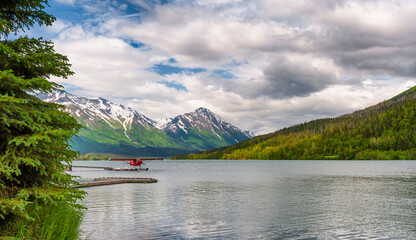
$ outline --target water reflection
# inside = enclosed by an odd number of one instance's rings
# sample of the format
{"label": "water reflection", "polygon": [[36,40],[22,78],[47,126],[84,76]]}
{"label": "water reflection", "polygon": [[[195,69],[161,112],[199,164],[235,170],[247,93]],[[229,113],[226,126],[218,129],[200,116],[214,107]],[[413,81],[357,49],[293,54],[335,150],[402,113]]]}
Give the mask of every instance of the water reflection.
{"label": "water reflection", "polygon": [[[87,188],[88,194],[83,202],[88,207],[83,226],[84,234],[91,239],[127,239],[216,238],[244,239],[248,238],[289,239],[410,239],[416,232],[416,162],[331,162],[319,161],[307,162],[267,161],[227,162],[223,161],[207,162],[192,162],[170,161],[151,164],[149,172],[127,173],[131,176],[155,177],[160,181],[156,184],[127,184]],[[89,178],[104,174],[112,175],[121,173],[96,172],[77,172],[84,178]]]}

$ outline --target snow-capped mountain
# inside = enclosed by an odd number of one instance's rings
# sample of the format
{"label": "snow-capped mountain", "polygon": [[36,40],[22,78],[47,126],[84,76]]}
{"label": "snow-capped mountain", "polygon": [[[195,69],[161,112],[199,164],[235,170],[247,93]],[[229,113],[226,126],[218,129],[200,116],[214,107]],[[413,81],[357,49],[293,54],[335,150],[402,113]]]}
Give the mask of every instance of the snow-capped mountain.
{"label": "snow-capped mountain", "polygon": [[224,146],[234,144],[251,138],[250,135],[242,131],[237,127],[226,121],[218,115],[205,108],[198,108],[193,112],[180,115],[172,119],[162,130],[170,136],[181,141],[206,149]]}
{"label": "snow-capped mountain", "polygon": [[117,129],[119,124],[121,124],[123,128],[125,136],[131,141],[127,131],[131,130],[133,125],[138,125],[148,129],[154,128],[157,123],[137,111],[120,104],[111,102],[105,99],[101,98],[87,99],[89,98],[79,97],[64,92],[62,93],[56,93],[47,97],[44,101],[58,103],[66,106],[66,111],[76,116],[77,119],[88,127],[94,128],[98,120],[99,121],[103,121],[109,125],[112,129]]}
{"label": "snow-capped mountain", "polygon": [[189,148],[187,145],[177,142],[172,138],[168,136],[156,127],[156,122],[150,119],[137,111],[120,104],[111,102],[102,98],[87,99],[89,98],[79,97],[66,93],[57,93],[47,96],[39,96],[45,101],[61,104],[65,106],[65,110],[78,120],[84,127],[78,134],[78,137],[74,137],[72,147],[76,150],[83,154],[91,152],[104,153],[111,153],[129,155],[143,156],[147,155],[160,156],[166,156],[175,154],[177,152],[185,153],[195,149]]}
{"label": "snow-capped mountain", "polygon": [[135,110],[120,104],[109,101],[103,98],[88,99],[62,92],[46,96],[38,96],[45,101],[57,103],[65,106],[65,110],[78,120],[84,127],[73,140],[72,148],[84,154],[90,152],[123,154],[128,155],[139,155],[168,156],[230,145],[250,138],[250,136],[205,108],[199,108],[194,113],[189,113],[165,120],[163,125],[160,125],[153,120]]}

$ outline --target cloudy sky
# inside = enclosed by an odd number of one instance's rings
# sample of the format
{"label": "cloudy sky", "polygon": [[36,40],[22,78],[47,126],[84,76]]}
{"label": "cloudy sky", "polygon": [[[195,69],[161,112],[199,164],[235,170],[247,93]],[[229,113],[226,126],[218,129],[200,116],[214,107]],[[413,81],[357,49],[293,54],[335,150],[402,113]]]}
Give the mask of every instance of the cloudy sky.
{"label": "cloudy sky", "polygon": [[69,57],[75,75],[67,79],[52,79],[66,86],[65,90],[76,95],[88,97],[103,97],[129,106],[155,120],[172,117],[204,106],[244,130],[251,130],[257,134],[268,133],[284,127],[322,117],[332,117],[358,110],[389,98],[416,84],[416,0],[393,1],[381,0],[153,0],[51,0],[48,12],[58,18],[52,27],[33,28],[28,34],[53,40],[57,51]]}

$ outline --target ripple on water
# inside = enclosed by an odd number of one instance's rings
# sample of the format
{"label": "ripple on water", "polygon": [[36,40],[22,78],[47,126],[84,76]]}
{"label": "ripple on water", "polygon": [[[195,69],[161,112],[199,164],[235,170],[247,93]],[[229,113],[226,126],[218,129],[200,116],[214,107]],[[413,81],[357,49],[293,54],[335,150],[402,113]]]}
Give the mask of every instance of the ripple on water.
{"label": "ripple on water", "polygon": [[[180,238],[275,239],[412,239],[416,231],[416,161],[398,162],[383,161],[379,162],[362,161],[358,162],[300,161],[213,161],[191,162],[181,161],[149,162],[149,172],[127,173],[132,177],[154,177],[160,181],[155,184],[126,184],[86,188],[88,194],[83,202],[88,207],[82,227],[85,234],[90,239],[175,239]],[[81,171],[82,178],[104,177],[99,175],[114,176],[115,173],[99,171]],[[89,164],[107,164],[100,162],[94,162]]]}

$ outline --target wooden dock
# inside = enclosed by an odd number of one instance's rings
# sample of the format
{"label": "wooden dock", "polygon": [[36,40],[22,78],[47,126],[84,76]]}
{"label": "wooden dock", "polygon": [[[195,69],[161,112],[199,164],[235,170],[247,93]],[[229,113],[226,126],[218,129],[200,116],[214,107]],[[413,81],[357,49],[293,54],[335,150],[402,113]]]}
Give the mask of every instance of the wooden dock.
{"label": "wooden dock", "polygon": [[150,178],[136,178],[116,177],[106,177],[104,178],[98,178],[93,180],[95,181],[87,182],[81,182],[77,185],[73,185],[72,187],[77,188],[89,187],[94,186],[99,186],[116,184],[127,183],[156,183],[157,181],[156,179]]}

